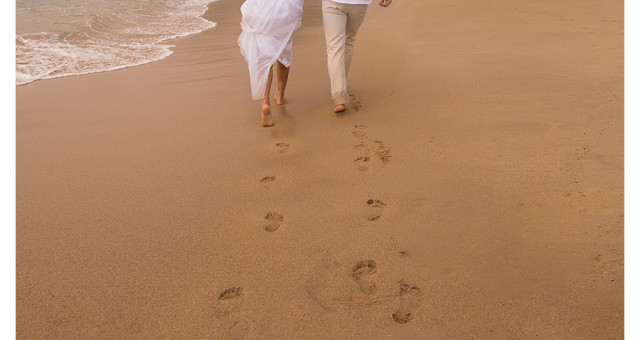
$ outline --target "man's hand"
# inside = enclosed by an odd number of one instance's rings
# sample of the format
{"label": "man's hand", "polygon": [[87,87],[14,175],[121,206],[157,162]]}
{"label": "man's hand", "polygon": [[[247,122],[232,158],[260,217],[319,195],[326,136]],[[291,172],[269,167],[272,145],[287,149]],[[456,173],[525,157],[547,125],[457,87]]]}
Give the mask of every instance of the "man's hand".
{"label": "man's hand", "polygon": [[392,0],[380,0],[379,4],[381,5],[379,6],[385,7],[389,6],[391,4]]}

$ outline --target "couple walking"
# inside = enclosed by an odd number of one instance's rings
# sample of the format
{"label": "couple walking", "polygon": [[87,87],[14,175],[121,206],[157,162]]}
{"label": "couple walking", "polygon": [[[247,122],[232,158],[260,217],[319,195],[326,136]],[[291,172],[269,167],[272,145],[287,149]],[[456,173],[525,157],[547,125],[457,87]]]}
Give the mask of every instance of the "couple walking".
{"label": "couple walking", "polygon": [[[254,100],[262,100],[262,126],[267,127],[274,125],[270,112],[270,91],[273,78],[273,66],[276,65],[275,71],[278,87],[274,98],[277,105],[283,105],[285,101],[285,90],[293,56],[292,49],[292,36],[294,31],[300,27],[304,0],[246,0],[241,7],[242,17],[241,27],[242,32],[238,40],[241,52],[249,67],[252,95]],[[322,9],[327,52],[327,61],[331,87],[331,93],[334,104],[333,112],[345,111],[345,105],[349,99],[346,81],[352,57],[356,34],[365,17],[368,6],[373,0],[322,0]],[[380,6],[387,7],[393,0],[379,0]]]}

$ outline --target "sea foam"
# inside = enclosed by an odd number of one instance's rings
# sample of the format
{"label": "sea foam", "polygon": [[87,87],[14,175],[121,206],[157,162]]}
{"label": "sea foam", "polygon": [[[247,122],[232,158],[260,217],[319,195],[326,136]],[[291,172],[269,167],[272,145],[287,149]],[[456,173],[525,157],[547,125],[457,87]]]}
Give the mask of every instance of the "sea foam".
{"label": "sea foam", "polygon": [[[23,26],[16,38],[16,85],[23,85],[37,80],[108,71],[141,65],[166,58],[173,53],[170,46],[162,42],[198,33],[215,26],[215,23],[201,18],[211,0],[134,0],[103,6],[104,2],[91,3],[85,0],[70,1],[58,6],[38,4],[36,0],[24,0],[23,7],[18,0],[18,27]],[[33,28],[42,30],[34,33]]]}

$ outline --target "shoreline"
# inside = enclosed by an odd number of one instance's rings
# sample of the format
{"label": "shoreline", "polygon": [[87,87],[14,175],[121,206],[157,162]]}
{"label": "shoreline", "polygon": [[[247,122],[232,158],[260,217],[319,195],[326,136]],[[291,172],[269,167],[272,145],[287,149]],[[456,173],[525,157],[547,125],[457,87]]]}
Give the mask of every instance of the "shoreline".
{"label": "shoreline", "polygon": [[[36,78],[20,83],[16,83],[16,87],[28,84],[40,80],[47,80],[68,77],[93,74],[120,70],[144,65],[156,62],[161,61],[171,56],[175,52],[171,49],[176,46],[164,43],[177,39],[184,38],[203,33],[205,31],[215,28],[216,23],[214,22],[203,18],[208,13],[211,3],[220,0],[208,0],[212,2],[208,3],[202,14],[197,17],[202,18],[210,23],[210,27],[200,30],[202,31],[181,33],[171,37],[160,39],[153,44],[164,49],[164,55],[156,59],[147,60],[142,62],[119,66],[91,71],[51,76],[47,75],[42,78]],[[28,34],[37,34],[35,33],[25,33]],[[43,34],[48,32],[39,32]]]}
{"label": "shoreline", "polygon": [[17,338],[137,338],[517,338],[622,338],[624,333],[624,112],[622,5],[592,2],[575,12],[578,2],[525,4],[515,8],[503,0],[486,6],[455,1],[426,4],[396,1],[387,9],[372,4],[360,32],[348,83],[354,97],[346,113],[336,115],[332,111],[319,2],[306,1],[302,26],[294,35],[294,57],[285,106],[272,106],[275,128],[260,127],[260,104],[251,100],[248,72],[235,42],[240,31],[240,0],[211,2],[204,18],[217,23],[216,28],[176,40],[172,58],[123,70],[40,81],[16,87],[17,196],[16,263]]}

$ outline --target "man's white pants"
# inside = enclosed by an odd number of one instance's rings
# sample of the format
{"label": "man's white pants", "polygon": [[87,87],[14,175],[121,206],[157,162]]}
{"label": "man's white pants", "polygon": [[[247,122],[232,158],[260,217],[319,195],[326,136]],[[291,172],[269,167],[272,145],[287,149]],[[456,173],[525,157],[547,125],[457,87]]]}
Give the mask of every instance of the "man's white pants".
{"label": "man's white pants", "polygon": [[322,5],[323,18],[327,52],[327,61],[329,74],[331,85],[331,94],[335,105],[346,104],[349,99],[346,82],[348,73],[353,55],[356,34],[365,17],[369,5],[357,4],[359,5],[337,3],[329,0],[323,0]]}

